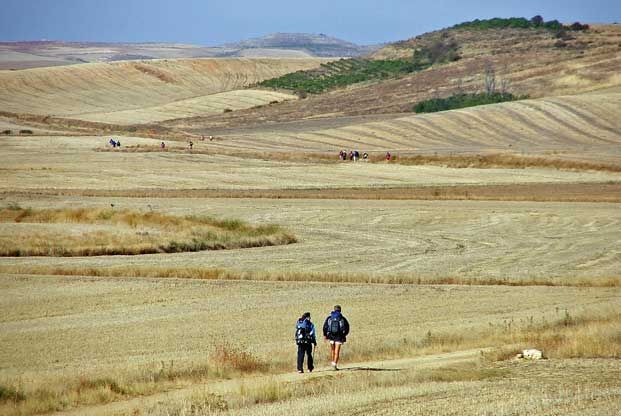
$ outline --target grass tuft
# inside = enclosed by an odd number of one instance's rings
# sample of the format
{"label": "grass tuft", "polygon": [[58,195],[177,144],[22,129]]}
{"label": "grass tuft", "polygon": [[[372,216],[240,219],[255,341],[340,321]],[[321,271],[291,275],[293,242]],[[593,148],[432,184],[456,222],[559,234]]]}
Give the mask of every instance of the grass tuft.
{"label": "grass tuft", "polygon": [[231,369],[244,373],[263,372],[268,370],[268,364],[260,360],[254,355],[246,350],[241,346],[236,346],[229,342],[225,342],[218,344],[215,348],[211,360],[217,368],[226,370]]}
{"label": "grass tuft", "polygon": [[0,403],[5,402],[11,402],[15,403],[20,402],[26,399],[25,394],[20,391],[12,386],[0,385]]}
{"label": "grass tuft", "polygon": [[[20,224],[13,235],[0,236],[0,256],[60,256],[136,255],[141,254],[190,252],[209,250],[235,249],[296,243],[296,238],[276,225],[253,226],[238,220],[220,220],[205,216],[192,216],[178,217],[152,212],[139,212],[127,210],[101,209],[48,209],[38,210],[11,207],[0,210],[0,223]],[[62,224],[71,225],[62,229],[57,227],[43,228],[39,224],[47,225]],[[76,232],[71,232],[75,226]]]}

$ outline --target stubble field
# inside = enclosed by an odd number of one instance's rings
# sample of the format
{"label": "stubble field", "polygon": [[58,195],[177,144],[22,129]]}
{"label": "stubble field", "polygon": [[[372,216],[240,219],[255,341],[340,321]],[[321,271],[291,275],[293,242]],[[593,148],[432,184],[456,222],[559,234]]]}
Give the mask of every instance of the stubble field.
{"label": "stubble field", "polygon": [[[302,108],[345,94],[360,94],[360,88],[294,103],[268,104],[295,98],[289,94],[245,89],[258,80],[318,64],[312,60],[226,59],[93,64],[0,73],[2,126],[13,131],[0,137],[0,207],[29,216],[45,210],[126,213],[172,217],[209,216],[228,224],[278,225],[297,242],[288,245],[152,254],[0,257],[0,414],[123,414],[328,414],[337,411],[349,414],[615,414],[621,406],[619,367],[621,336],[621,234],[619,92],[613,89],[590,94],[540,99],[425,116],[395,114],[292,120],[305,114]],[[339,373],[326,371],[327,347],[320,343],[316,374],[291,374],[294,360],[293,322],[308,309],[318,326],[336,302],[353,324]],[[0,226],[3,245],[36,238],[60,244],[67,235],[85,237],[98,230],[133,240],[148,237],[156,226],[127,221],[104,225],[98,213],[91,222],[31,223],[17,221]],[[29,124],[28,116],[66,116],[68,129],[81,120],[128,124],[184,118],[164,125],[185,137],[113,135],[123,146],[113,149],[100,131],[56,131],[42,119]],[[372,152],[370,163],[337,162],[335,152],[342,148]],[[529,363],[509,360],[520,348],[542,348],[550,360]],[[294,108],[279,121],[259,123],[261,116]],[[378,160],[388,149],[399,154],[395,162]],[[501,154],[494,162],[478,156]],[[605,76],[604,88],[615,80]],[[230,116],[215,113],[233,109]]]}

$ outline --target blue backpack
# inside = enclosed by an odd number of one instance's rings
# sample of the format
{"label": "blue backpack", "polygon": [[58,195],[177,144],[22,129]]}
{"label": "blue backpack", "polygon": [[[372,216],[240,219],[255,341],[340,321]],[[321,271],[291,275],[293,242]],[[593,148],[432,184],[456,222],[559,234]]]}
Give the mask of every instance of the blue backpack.
{"label": "blue backpack", "polygon": [[305,319],[305,320],[301,321],[297,321],[296,328],[295,338],[298,345],[302,344],[306,344],[312,342],[311,325],[309,321]]}

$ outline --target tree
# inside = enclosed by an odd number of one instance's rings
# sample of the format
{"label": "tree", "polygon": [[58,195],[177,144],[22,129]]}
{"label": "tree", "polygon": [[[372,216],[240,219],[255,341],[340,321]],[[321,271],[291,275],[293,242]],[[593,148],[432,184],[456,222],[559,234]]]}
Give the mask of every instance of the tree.
{"label": "tree", "polygon": [[571,30],[576,31],[588,30],[589,29],[589,25],[588,24],[584,24],[584,25],[579,22],[574,22],[570,27]]}
{"label": "tree", "polygon": [[485,93],[489,95],[494,94],[496,90],[496,75],[495,70],[491,62],[487,62],[485,66],[484,81]]}
{"label": "tree", "polygon": [[539,15],[536,15],[530,19],[530,21],[535,27],[539,27],[543,25],[544,21],[543,17]]}

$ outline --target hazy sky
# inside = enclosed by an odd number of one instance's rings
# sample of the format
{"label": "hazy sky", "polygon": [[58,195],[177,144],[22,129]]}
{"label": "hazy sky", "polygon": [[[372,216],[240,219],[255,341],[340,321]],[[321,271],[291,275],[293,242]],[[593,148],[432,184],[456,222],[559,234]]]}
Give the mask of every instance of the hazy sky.
{"label": "hazy sky", "polygon": [[222,0],[0,0],[0,40],[41,40],[131,42],[160,41],[215,45],[276,32],[296,32],[323,33],[361,44],[379,43],[409,38],[419,34],[477,18],[502,17],[530,17],[539,13],[547,20],[556,19],[566,22],[621,22],[621,0],[521,0],[517,1],[489,0],[474,1],[442,0]]}

